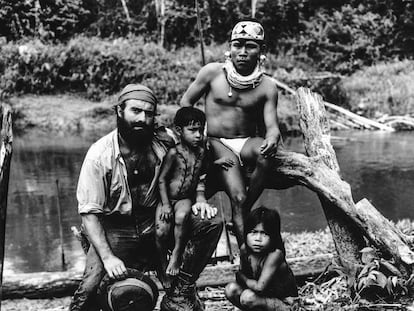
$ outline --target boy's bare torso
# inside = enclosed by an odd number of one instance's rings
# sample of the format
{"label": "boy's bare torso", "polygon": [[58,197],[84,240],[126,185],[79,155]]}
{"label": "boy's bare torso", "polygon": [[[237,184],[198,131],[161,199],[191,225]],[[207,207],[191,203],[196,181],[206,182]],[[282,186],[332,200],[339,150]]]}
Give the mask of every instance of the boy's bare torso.
{"label": "boy's bare torso", "polygon": [[231,87],[231,96],[229,96],[230,88],[221,64],[217,63],[215,69],[215,75],[211,77],[209,85],[210,87],[207,95],[205,108],[207,123],[207,130],[208,136],[222,138],[233,138],[252,137],[256,136],[256,126],[263,124],[263,107],[267,99],[267,95],[266,88],[274,87],[270,77],[265,76],[259,86],[253,89],[243,90],[236,90]]}
{"label": "boy's bare torso", "polygon": [[193,199],[195,196],[195,192],[201,171],[204,154],[204,148],[201,147],[196,150],[192,150],[180,144],[175,147],[176,151],[174,165],[170,172],[169,180],[168,195],[169,199],[176,200],[187,198]]}

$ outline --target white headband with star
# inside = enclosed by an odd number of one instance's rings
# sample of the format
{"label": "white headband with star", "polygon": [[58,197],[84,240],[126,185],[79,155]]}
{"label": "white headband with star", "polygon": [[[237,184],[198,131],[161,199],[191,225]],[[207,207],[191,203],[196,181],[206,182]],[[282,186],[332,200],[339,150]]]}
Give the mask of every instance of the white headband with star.
{"label": "white headband with star", "polygon": [[257,23],[258,22],[247,21],[243,21],[238,23],[234,26],[231,36],[231,41],[238,39],[255,40],[265,41],[264,40],[264,30],[261,24]]}

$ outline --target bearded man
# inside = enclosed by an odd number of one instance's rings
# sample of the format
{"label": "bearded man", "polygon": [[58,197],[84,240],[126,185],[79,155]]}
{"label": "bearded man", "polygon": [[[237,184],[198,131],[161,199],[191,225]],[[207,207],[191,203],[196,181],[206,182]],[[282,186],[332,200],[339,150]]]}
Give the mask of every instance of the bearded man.
{"label": "bearded man", "polygon": [[[130,277],[127,271],[131,268],[144,272],[158,267],[153,265],[159,262],[155,246],[154,225],[156,207],[160,203],[158,193],[158,179],[162,163],[168,148],[175,143],[164,127],[155,129],[154,122],[157,101],[152,91],[143,85],[129,84],[121,91],[116,107],[117,129],[100,139],[91,146],[82,165],[77,189],[78,209],[81,216],[83,227],[90,243],[83,278],[71,302],[70,310],[97,310],[96,292],[105,274],[112,279],[120,280]],[[195,282],[207,263],[215,248],[221,233],[222,226],[216,214],[218,210],[203,202],[194,206],[190,219],[189,240],[181,269],[171,289],[166,293],[161,304],[161,310],[169,311],[182,310],[203,310],[203,306],[198,298],[195,287]],[[140,301],[140,294],[136,292],[132,296],[132,302],[126,299],[122,310],[152,310],[153,306],[144,308]],[[128,284],[138,284],[147,297],[155,297],[150,285],[139,280]]]}
{"label": "bearded man", "polygon": [[[195,80],[189,87],[183,96],[181,102],[181,106],[193,106],[201,97],[205,95],[205,106],[207,130],[207,134],[216,160],[220,159],[222,168],[219,173],[226,192],[230,199],[234,229],[239,245],[243,244],[243,220],[265,187],[266,175],[270,167],[271,157],[275,155],[281,138],[276,115],[278,96],[277,88],[274,80],[270,77],[265,75],[262,67],[265,55],[264,29],[260,23],[246,20],[236,24],[232,31],[230,41],[230,51],[226,53],[227,60],[223,63],[209,63],[200,70]],[[245,170],[247,166],[254,167],[247,190],[245,183]],[[218,182],[216,180],[206,187],[214,192],[213,186]]]}

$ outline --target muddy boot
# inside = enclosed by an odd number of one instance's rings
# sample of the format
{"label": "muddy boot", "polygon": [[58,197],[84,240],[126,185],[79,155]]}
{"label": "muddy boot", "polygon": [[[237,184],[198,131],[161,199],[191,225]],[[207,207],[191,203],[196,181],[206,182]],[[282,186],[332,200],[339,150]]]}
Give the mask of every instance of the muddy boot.
{"label": "muddy boot", "polygon": [[204,311],[204,305],[198,296],[197,291],[195,284],[187,281],[179,276],[177,279],[176,285],[169,291],[165,294],[161,302],[161,311]]}

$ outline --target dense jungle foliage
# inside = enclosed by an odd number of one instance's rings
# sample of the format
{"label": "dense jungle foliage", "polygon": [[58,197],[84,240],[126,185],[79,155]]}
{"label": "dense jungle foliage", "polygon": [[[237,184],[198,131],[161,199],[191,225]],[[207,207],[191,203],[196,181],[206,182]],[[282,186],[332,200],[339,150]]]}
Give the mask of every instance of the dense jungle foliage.
{"label": "dense jungle foliage", "polygon": [[[89,98],[98,100],[119,90],[124,85],[133,81],[151,85],[162,103],[174,104],[195,76],[200,66],[199,40],[194,0],[125,0],[130,19],[128,20],[121,0],[0,0],[0,95],[32,93],[39,94],[49,94],[67,92],[83,93]],[[412,58],[414,53],[414,0],[345,0],[258,0],[255,16],[265,27],[268,48],[268,72],[279,76],[285,73],[301,77],[302,69],[306,72],[328,71],[348,76],[364,66],[368,66],[383,61]],[[251,16],[251,0],[199,0],[207,61],[222,60],[231,29],[236,21]],[[307,85],[319,92],[328,100],[346,106],[348,101],[336,79]],[[160,6],[165,3],[165,13],[162,17]],[[165,25],[165,31],[161,33],[161,25]]]}
{"label": "dense jungle foliage", "polygon": [[[396,56],[413,57],[414,50],[414,0],[344,0],[257,0],[256,18],[264,25],[267,35],[267,42],[271,52],[293,53],[316,64],[323,70],[339,71],[344,73],[351,72],[363,65],[369,65],[376,61]],[[146,41],[159,41],[161,23],[165,23],[164,45],[170,49],[186,45],[195,45],[198,41],[194,0],[125,0],[130,17],[129,22],[120,0],[0,0],[0,35],[9,40],[17,40],[29,36],[38,38],[44,41],[65,41],[80,33],[103,38],[125,36],[129,34],[143,35]],[[223,43],[228,40],[229,32],[236,21],[251,15],[251,0],[199,0],[205,42]],[[160,3],[165,3],[165,16],[160,15]]]}

